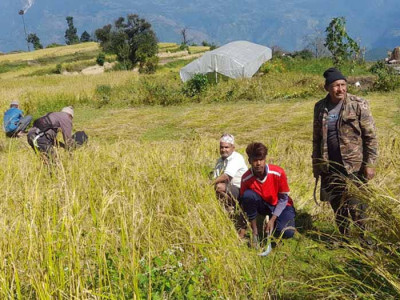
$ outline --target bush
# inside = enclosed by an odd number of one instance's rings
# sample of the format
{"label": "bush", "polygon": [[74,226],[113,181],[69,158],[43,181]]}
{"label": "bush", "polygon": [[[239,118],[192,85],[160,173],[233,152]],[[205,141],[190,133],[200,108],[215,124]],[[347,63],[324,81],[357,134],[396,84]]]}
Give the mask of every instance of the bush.
{"label": "bush", "polygon": [[98,101],[98,108],[100,108],[110,103],[111,97],[111,92],[112,90],[110,85],[99,85],[96,87],[95,94]]}
{"label": "bush", "polygon": [[46,48],[53,48],[57,47],[64,46],[64,45],[56,43],[52,43],[48,45],[47,44]]}
{"label": "bush", "polygon": [[199,94],[203,92],[208,88],[209,82],[206,74],[195,74],[193,78],[186,82],[186,83],[183,90],[184,94],[190,97],[192,97]]}
{"label": "bush", "polygon": [[96,63],[101,66],[103,66],[106,59],[105,53],[101,52],[101,54],[100,52],[96,59]]}
{"label": "bush", "polygon": [[179,50],[182,51],[186,50],[189,51],[189,46],[186,44],[183,43],[179,46]]}
{"label": "bush", "polygon": [[153,56],[146,59],[145,62],[141,63],[140,64],[139,71],[140,73],[151,74],[155,73],[156,71],[159,59],[157,56]]}
{"label": "bush", "polygon": [[378,70],[377,73],[378,78],[375,82],[373,86],[373,89],[377,91],[384,91],[389,92],[387,91],[392,91],[400,87],[400,76],[396,74],[394,70],[390,68],[385,69],[387,70]]}
{"label": "bush", "polygon": [[218,293],[216,289],[210,296],[210,292],[206,288],[210,283],[210,273],[211,271],[208,258],[197,259],[193,258],[190,262],[197,261],[193,266],[187,266],[183,265],[184,258],[182,255],[183,248],[177,249],[169,249],[165,251],[160,255],[152,258],[150,265],[147,259],[140,259],[140,272],[138,275],[139,290],[144,293],[140,296],[145,296],[150,287],[153,291],[153,299],[161,299],[167,295],[174,295],[174,299],[199,299],[218,298]]}
{"label": "bush", "polygon": [[395,70],[387,65],[382,61],[378,61],[370,68],[370,72],[377,75],[377,79],[374,83],[373,86],[373,90],[380,91],[386,91],[384,92],[392,91],[400,87],[400,77]]}
{"label": "bush", "polygon": [[259,71],[262,73],[266,74],[271,73],[282,73],[286,71],[285,66],[282,60],[280,59],[273,59],[275,60],[271,60],[265,63],[261,66]]}
{"label": "bush", "polygon": [[378,74],[379,70],[382,70],[387,68],[387,67],[384,61],[380,60],[373,64],[369,70],[370,72],[374,74]]}
{"label": "bush", "polygon": [[132,70],[133,67],[130,61],[125,61],[123,62],[117,61],[115,65],[113,66],[112,70],[115,71],[121,71]]}
{"label": "bush", "polygon": [[56,66],[55,73],[58,74],[62,74],[63,70],[63,68],[62,64],[57,64]]}
{"label": "bush", "polygon": [[154,76],[147,76],[140,79],[140,83],[138,93],[138,100],[140,104],[153,105],[161,105],[165,106],[172,105],[182,104],[185,100],[184,96],[179,89],[179,85],[172,81],[164,79],[160,80],[154,80]]}
{"label": "bush", "polygon": [[293,52],[290,56],[294,58],[300,58],[306,60],[311,60],[313,58],[313,54],[310,50],[306,49],[302,49],[304,50]]}

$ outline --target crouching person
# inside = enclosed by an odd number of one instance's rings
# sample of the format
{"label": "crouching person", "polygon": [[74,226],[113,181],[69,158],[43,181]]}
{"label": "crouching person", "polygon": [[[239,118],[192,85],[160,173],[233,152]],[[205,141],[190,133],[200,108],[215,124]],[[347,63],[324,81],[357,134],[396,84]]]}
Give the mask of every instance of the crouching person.
{"label": "crouching person", "polygon": [[19,102],[15,100],[11,102],[10,107],[4,114],[3,123],[4,130],[6,134],[6,136],[12,138],[16,137],[20,137],[23,132],[24,134],[26,129],[32,120],[32,116],[23,116],[23,112],[19,107]]}
{"label": "crouching person", "polygon": [[222,202],[225,208],[234,220],[236,229],[239,231],[239,236],[243,237],[247,224],[242,212],[236,204],[239,194],[241,178],[248,168],[242,155],[235,151],[235,145],[234,136],[230,134],[223,134],[220,139],[220,153],[221,157],[218,159],[214,169],[214,178],[213,182],[218,199]]}
{"label": "crouching person", "polygon": [[250,222],[253,233],[252,242],[254,246],[258,244],[258,232],[256,220],[257,215],[268,215],[269,219],[265,229],[268,234],[272,234],[286,238],[292,238],[295,232],[295,211],[292,200],[289,196],[289,188],[285,172],[281,167],[274,165],[266,164],[266,160],[268,149],[264,144],[255,142],[248,145],[246,151],[251,168],[243,175],[241,180],[240,197],[241,204]]}
{"label": "crouching person", "polygon": [[[41,153],[45,159],[53,158],[54,154],[54,146],[59,146],[68,149],[74,144],[72,137],[72,121],[74,114],[73,108],[70,105],[69,107],[65,107],[59,112],[52,112],[34,121],[33,126],[29,131],[27,136],[29,145],[33,148],[35,152]],[[57,143],[57,134],[58,130],[61,130],[64,142],[65,143]]]}

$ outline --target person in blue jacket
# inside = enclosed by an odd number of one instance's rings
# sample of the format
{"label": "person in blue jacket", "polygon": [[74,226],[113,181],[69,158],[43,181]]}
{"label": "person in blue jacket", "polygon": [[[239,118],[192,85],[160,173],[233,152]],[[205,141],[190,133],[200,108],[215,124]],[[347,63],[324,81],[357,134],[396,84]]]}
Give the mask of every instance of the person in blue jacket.
{"label": "person in blue jacket", "polygon": [[8,110],[4,114],[3,123],[3,127],[7,137],[17,137],[21,136],[21,133],[24,132],[32,120],[32,116],[28,116],[24,117],[23,112],[19,109],[19,105],[18,101],[12,101]]}

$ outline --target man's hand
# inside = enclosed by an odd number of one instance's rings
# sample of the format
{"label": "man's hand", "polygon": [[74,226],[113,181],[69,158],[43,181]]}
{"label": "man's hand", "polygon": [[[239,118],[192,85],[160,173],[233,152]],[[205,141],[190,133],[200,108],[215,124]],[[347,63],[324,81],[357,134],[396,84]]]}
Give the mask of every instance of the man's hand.
{"label": "man's hand", "polygon": [[219,176],[212,181],[212,184],[215,185],[219,183],[224,183],[228,184],[230,182],[231,178],[230,176],[226,174],[223,174]]}
{"label": "man's hand", "polygon": [[365,167],[364,170],[363,174],[366,179],[369,180],[373,179],[375,175],[375,168],[369,167]]}
{"label": "man's hand", "polygon": [[277,218],[277,216],[275,215],[273,215],[268,222],[265,227],[265,232],[269,233],[267,234],[272,234],[273,231],[275,227],[275,222]]}
{"label": "man's hand", "polygon": [[312,164],[313,170],[313,175],[316,180],[321,174],[321,170],[320,167],[317,163],[313,161],[313,166]]}
{"label": "man's hand", "polygon": [[320,173],[319,168],[315,167],[313,169],[313,175],[316,180],[320,175]]}

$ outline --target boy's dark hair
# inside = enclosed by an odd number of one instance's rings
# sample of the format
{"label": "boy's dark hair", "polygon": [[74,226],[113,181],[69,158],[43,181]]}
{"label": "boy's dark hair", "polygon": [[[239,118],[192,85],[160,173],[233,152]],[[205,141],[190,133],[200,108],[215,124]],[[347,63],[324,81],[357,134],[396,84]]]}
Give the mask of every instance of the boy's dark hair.
{"label": "boy's dark hair", "polygon": [[249,159],[265,159],[268,153],[268,148],[263,144],[258,142],[254,142],[252,143],[251,143],[247,146],[246,151],[247,154]]}

